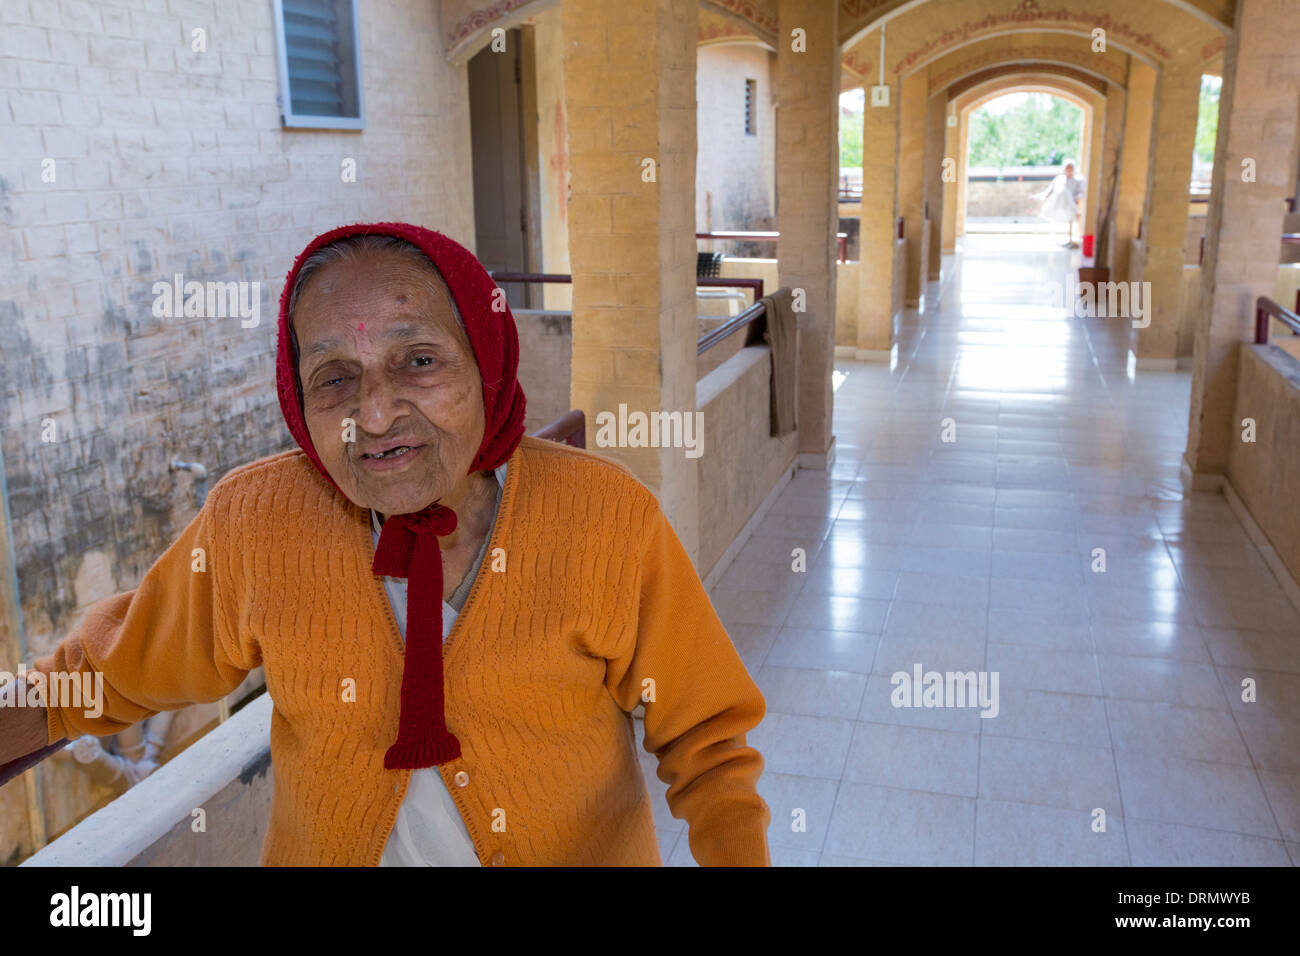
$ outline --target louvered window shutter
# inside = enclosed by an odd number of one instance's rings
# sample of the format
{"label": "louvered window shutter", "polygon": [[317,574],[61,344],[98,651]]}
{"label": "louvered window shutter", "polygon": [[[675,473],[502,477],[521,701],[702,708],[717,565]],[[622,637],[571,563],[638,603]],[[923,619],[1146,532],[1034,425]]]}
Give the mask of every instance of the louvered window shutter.
{"label": "louvered window shutter", "polygon": [[282,86],[287,84],[288,102],[282,104],[286,126],[297,126],[359,128],[362,116],[359,86],[360,67],[355,32],[355,0],[281,0],[277,3],[282,43]]}

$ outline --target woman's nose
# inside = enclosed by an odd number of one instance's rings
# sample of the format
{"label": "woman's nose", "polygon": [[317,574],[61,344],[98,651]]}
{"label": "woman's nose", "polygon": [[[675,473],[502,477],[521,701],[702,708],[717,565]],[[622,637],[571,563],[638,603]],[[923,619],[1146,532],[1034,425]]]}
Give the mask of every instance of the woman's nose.
{"label": "woman's nose", "polygon": [[359,390],[359,411],[357,417],[358,424],[367,432],[373,435],[382,435],[388,432],[396,419],[401,416],[401,406],[396,385],[389,376],[382,373],[367,373],[362,375]]}

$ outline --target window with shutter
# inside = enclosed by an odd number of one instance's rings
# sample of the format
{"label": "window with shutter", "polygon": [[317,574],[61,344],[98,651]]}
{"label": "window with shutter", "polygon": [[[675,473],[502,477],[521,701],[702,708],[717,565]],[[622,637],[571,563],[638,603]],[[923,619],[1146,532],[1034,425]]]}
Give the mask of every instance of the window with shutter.
{"label": "window with shutter", "polygon": [[363,129],[358,17],[356,0],[274,0],[281,80],[280,102],[284,126],[289,127]]}

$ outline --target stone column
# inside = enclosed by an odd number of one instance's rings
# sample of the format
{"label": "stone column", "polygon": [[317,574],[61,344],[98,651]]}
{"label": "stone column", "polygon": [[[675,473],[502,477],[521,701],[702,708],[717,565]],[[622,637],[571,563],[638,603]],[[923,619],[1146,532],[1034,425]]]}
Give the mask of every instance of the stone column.
{"label": "stone column", "polygon": [[[1102,220],[1110,206],[1110,223],[1106,227],[1112,238],[1115,234],[1114,227],[1115,216],[1118,208],[1119,168],[1122,157],[1123,136],[1126,106],[1126,94],[1123,88],[1115,84],[1108,84],[1105,105],[1105,119],[1102,129],[1101,161],[1098,167],[1098,182],[1097,207],[1093,230],[1098,244],[1102,242]],[[1114,268],[1115,249],[1113,244],[1108,244],[1107,261],[1097,261],[1096,266]]]}
{"label": "stone column", "polygon": [[965,236],[968,175],[967,161],[969,149],[969,133],[971,110],[960,110],[956,139],[957,143],[957,168],[955,236]]}
{"label": "stone column", "polygon": [[946,94],[941,93],[930,98],[927,107],[924,170],[925,202],[929,213],[930,223],[928,240],[926,280],[940,280],[941,274],[943,227],[945,216],[945,193],[942,175],[946,126]]}
{"label": "stone column", "polygon": [[[1294,181],[1296,147],[1300,132],[1300,59],[1295,52],[1300,45],[1300,23],[1291,7],[1280,0],[1238,0],[1235,30],[1226,45],[1213,178],[1202,272],[1201,302],[1195,337],[1188,443],[1184,459],[1185,474],[1194,489],[1207,490],[1221,486],[1231,443],[1240,440],[1241,424],[1233,420],[1240,346],[1253,341],[1254,303],[1259,295],[1274,296],[1285,202]],[[1253,178],[1242,166],[1247,159],[1254,163]]]}
{"label": "stone column", "polygon": [[917,71],[902,81],[899,108],[899,135],[897,167],[899,204],[905,223],[907,265],[904,295],[906,306],[923,309],[927,251],[924,227],[925,142],[927,125],[928,79],[926,71]]}
{"label": "stone column", "polygon": [[1150,281],[1149,326],[1132,331],[1132,347],[1139,367],[1172,369],[1176,366],[1190,182],[1200,89],[1200,66],[1193,63],[1166,63],[1158,79],[1143,231],[1145,253],[1142,275],[1133,280]]}
{"label": "stone column", "polygon": [[1105,100],[1099,95],[1087,98],[1093,109],[1085,112],[1083,142],[1087,144],[1088,155],[1076,157],[1076,174],[1086,175],[1086,188],[1083,201],[1079,242],[1082,235],[1095,234],[1096,221],[1099,204],[1106,105]]}
{"label": "stone column", "polygon": [[1150,142],[1157,75],[1153,68],[1130,57],[1127,86],[1127,99],[1123,135],[1123,146],[1116,213],[1116,244],[1112,277],[1114,281],[1127,281],[1141,276],[1130,276],[1129,263],[1131,247],[1142,219],[1150,155]]}
{"label": "stone column", "polygon": [[[863,193],[860,223],[860,266],[858,296],[858,333],[856,345],[858,357],[867,360],[888,360],[894,341],[895,321],[893,288],[896,224],[899,213],[897,164],[899,83],[891,82],[889,107],[872,106],[868,87],[864,113],[863,152]],[[879,44],[877,39],[868,41],[868,49]]]}
{"label": "stone column", "polygon": [[687,552],[694,558],[698,547],[697,471],[683,448],[601,448],[594,441],[597,414],[627,411],[695,413],[697,317],[695,282],[694,202],[696,133],[695,82],[698,4],[691,0],[657,0],[653,3],[616,5],[598,0],[561,0],[565,104],[569,125],[569,245],[573,284],[572,406],[587,413],[588,447],[623,461],[659,498]]}
{"label": "stone column", "polygon": [[797,413],[800,467],[827,468],[834,457],[832,372],[833,374],[838,212],[838,110],[840,55],[837,33],[837,5],[811,0],[779,0],[776,90],[778,105],[776,154],[778,209],[778,268],[781,286],[803,291],[806,311],[800,314],[798,393]]}
{"label": "stone column", "polygon": [[958,205],[959,201],[957,177],[958,156],[960,137],[960,127],[955,123],[949,124],[947,116],[952,107],[951,102],[945,102],[945,128],[943,158],[953,160],[953,174],[942,184],[943,194],[943,212],[942,247],[943,251],[955,251],[955,241],[957,233]]}

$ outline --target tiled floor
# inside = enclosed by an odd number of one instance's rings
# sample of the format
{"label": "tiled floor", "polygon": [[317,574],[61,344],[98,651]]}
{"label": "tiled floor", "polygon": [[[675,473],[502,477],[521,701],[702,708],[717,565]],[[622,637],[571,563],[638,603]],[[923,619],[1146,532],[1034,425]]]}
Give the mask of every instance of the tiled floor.
{"label": "tiled floor", "polygon": [[[798,471],[711,596],[767,702],[768,716],[749,738],[767,760],[760,791],[773,811],[769,842],[775,865],[1287,865],[1300,862],[1300,618],[1221,495],[1183,495],[1178,472],[1186,435],[1190,373],[1136,371],[1127,366],[1127,320],[1070,317],[1043,303],[1045,283],[1064,280],[1068,254],[1044,236],[967,236],[937,308],[907,316],[895,366],[836,361],[844,377],[834,396],[837,455],[831,472]],[[894,708],[890,674],[925,670],[998,672],[999,714],[983,719],[975,708]],[[670,817],[652,756],[642,755],[657,810],[665,863],[693,866],[683,822]],[[1241,702],[1241,680],[1255,679],[1259,701]],[[790,570],[795,546],[807,549],[807,572]],[[806,831],[791,826],[795,808],[805,811]],[[955,426],[955,441],[943,441],[945,418]],[[1094,829],[1095,812],[1104,810],[1104,833]]]}

